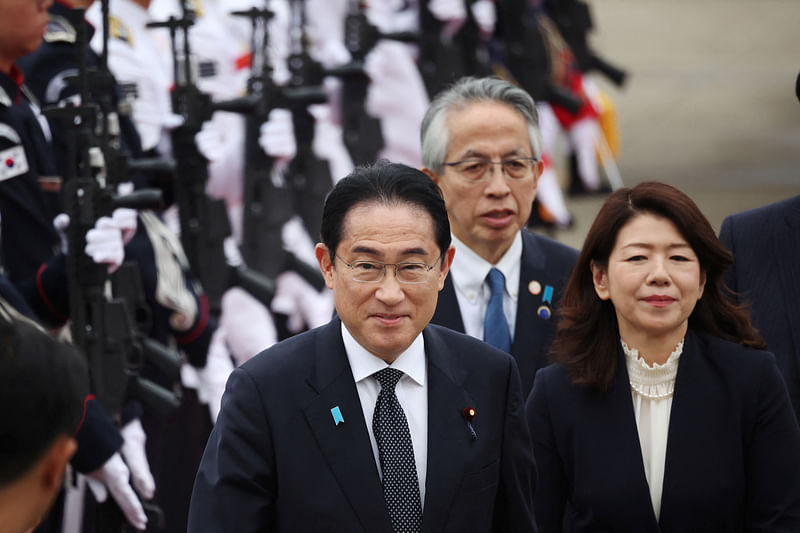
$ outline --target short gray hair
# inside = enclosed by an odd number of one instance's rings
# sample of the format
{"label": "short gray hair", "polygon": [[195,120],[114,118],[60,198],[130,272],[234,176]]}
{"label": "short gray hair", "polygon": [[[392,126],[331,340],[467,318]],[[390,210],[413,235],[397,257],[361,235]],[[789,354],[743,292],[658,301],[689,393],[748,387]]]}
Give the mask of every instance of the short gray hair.
{"label": "short gray hair", "polygon": [[505,80],[493,77],[482,78],[464,77],[447,89],[438,94],[431,103],[422,121],[421,132],[422,161],[424,166],[431,170],[441,173],[444,167],[443,163],[447,153],[450,133],[446,125],[446,120],[449,112],[463,109],[472,103],[483,102],[496,102],[508,105],[520,113],[527,122],[533,157],[541,160],[541,133],[539,128],[538,115],[533,99],[527,92]]}

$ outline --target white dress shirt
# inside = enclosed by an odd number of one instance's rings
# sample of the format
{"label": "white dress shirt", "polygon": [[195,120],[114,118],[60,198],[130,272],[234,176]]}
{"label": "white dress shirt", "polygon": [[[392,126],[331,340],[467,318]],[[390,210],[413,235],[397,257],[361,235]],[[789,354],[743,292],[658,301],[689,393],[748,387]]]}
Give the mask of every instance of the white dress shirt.
{"label": "white dress shirt", "polygon": [[395,369],[400,370],[405,374],[396,385],[395,393],[408,421],[419,485],[421,502],[424,509],[428,434],[428,399],[426,377],[426,361],[423,336],[419,334],[409,348],[397,357],[392,365],[388,365],[381,359],[369,352],[356,341],[342,322],[342,336],[347,356],[357,389],[368,431],[378,472],[382,476],[378,447],[372,428],[373,416],[378,395],[381,387],[373,374],[390,366]]}
{"label": "white dress shirt", "polygon": [[663,486],[667,441],[672,401],[679,362],[683,346],[682,340],[663,365],[655,364],[651,367],[639,356],[638,350],[629,348],[625,342],[621,340],[626,359],[626,364],[630,382],[635,416],[642,454],[646,478],[656,519],[659,520]]}
{"label": "white dress shirt", "polygon": [[453,235],[452,240],[457,252],[450,271],[466,334],[482,340],[486,310],[491,294],[491,290],[486,279],[491,268],[496,267],[505,276],[505,289],[503,299],[503,308],[513,343],[517,308],[522,248],[522,234],[518,232],[509,249],[495,265],[489,263]]}

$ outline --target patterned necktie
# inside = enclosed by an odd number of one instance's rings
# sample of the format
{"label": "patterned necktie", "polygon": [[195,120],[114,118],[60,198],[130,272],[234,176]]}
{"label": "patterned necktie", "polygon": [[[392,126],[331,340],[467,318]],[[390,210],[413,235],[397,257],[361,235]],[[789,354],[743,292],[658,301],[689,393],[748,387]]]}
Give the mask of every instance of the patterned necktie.
{"label": "patterned necktie", "polygon": [[504,351],[510,354],[510,333],[508,324],[503,311],[503,296],[505,283],[505,279],[502,273],[496,268],[491,268],[487,277],[490,287],[491,293],[486,312],[484,322],[484,341],[491,345]]}
{"label": "patterned necktie", "polygon": [[400,378],[404,375],[402,371],[391,368],[386,368],[374,374],[381,387],[373,417],[373,431],[378,446],[384,495],[393,528],[396,533],[418,533],[421,529],[422,511],[418,480],[410,434],[406,417],[395,394],[395,387]]}

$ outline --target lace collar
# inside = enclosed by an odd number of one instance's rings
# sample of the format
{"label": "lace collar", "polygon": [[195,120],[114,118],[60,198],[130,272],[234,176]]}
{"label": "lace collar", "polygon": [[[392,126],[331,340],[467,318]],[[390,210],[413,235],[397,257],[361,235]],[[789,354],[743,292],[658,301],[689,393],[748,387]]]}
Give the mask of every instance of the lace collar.
{"label": "lace collar", "polygon": [[681,340],[663,365],[655,363],[651,367],[642,359],[640,359],[638,350],[630,348],[621,338],[620,340],[625,356],[627,369],[631,387],[636,393],[651,399],[661,399],[673,396],[679,361],[685,341]]}

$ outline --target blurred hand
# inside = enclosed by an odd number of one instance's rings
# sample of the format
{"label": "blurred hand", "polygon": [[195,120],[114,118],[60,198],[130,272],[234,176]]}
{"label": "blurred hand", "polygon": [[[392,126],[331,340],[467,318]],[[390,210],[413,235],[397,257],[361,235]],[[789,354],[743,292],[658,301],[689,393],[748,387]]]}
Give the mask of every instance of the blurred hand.
{"label": "blurred hand", "polygon": [[112,220],[119,226],[122,236],[123,245],[127,245],[131,241],[137,230],[137,219],[138,213],[135,209],[125,208],[116,208],[112,214]]}
{"label": "blurred hand", "polygon": [[88,484],[93,493],[96,500],[100,503],[106,501],[109,491],[132,526],[139,530],[145,530],[147,525],[147,517],[141,504],[133,489],[129,484],[130,472],[119,453],[115,453],[102,467],[89,474],[87,478]]}
{"label": "blurred hand", "polygon": [[222,328],[218,327],[211,339],[205,368],[197,369],[197,386],[198,400],[208,405],[211,421],[215,423],[220,410],[222,396],[224,392],[228,377],[234,368],[230,353],[226,343],[226,333]]}
{"label": "blurred hand", "polygon": [[471,10],[475,20],[480,29],[483,33],[491,35],[494,31],[497,17],[495,5],[493,0],[476,0],[471,6]]}
{"label": "blurred hand", "polygon": [[153,498],[155,490],[155,483],[146,455],[145,448],[146,436],[140,421],[137,417],[124,426],[121,431],[124,441],[121,451],[123,457],[129,468],[132,479],[132,483],[137,492],[143,499],[148,500]]}
{"label": "blurred hand", "polygon": [[85,239],[86,243],[84,251],[95,263],[108,265],[108,272],[113,273],[122,263],[125,257],[122,233],[119,225],[110,217],[100,217],[96,222],[94,227],[86,233]]}
{"label": "blurred hand", "polygon": [[291,112],[286,109],[274,109],[270,111],[268,120],[262,124],[260,129],[259,144],[266,154],[277,159],[290,160],[296,155],[296,143],[292,119]]}
{"label": "blurred hand", "polygon": [[273,312],[288,315],[287,328],[294,333],[301,331],[304,327],[313,328],[329,322],[333,314],[334,308],[332,294],[327,290],[319,292],[294,271],[287,271],[280,274],[276,279],[276,292],[271,305]]}
{"label": "blurred hand", "polygon": [[53,221],[53,225],[57,232],[60,238],[61,246],[61,252],[65,254],[68,252],[68,239],[66,233],[68,227],[70,222],[70,217],[65,213],[61,213],[55,217]]}

